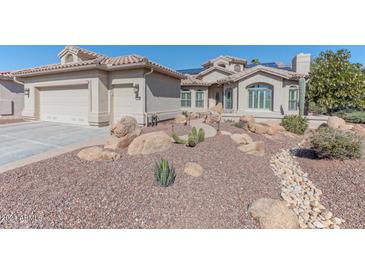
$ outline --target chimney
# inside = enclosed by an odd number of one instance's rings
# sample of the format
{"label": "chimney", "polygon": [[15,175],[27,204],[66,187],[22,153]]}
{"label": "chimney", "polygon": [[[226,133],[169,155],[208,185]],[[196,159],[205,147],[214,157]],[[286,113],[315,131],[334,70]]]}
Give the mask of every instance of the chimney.
{"label": "chimney", "polygon": [[310,72],[311,56],[310,54],[299,53],[293,58],[292,63],[292,67],[293,71],[294,71],[301,74],[307,74]]}

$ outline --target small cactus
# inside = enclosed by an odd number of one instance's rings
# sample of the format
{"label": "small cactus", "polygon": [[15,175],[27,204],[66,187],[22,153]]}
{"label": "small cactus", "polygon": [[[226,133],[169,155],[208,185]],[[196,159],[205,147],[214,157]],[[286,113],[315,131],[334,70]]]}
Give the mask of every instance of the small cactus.
{"label": "small cactus", "polygon": [[175,170],[171,164],[171,167],[169,163],[167,160],[163,159],[160,162],[155,164],[155,169],[154,173],[156,182],[161,186],[163,187],[167,187],[172,184],[174,183],[176,176]]}
{"label": "small cactus", "polygon": [[200,143],[204,141],[205,139],[205,133],[203,128],[200,128],[198,132],[198,142]]}
{"label": "small cactus", "polygon": [[187,141],[182,139],[174,132],[172,132],[171,136],[173,139],[175,143],[180,144],[187,144]]}
{"label": "small cactus", "polygon": [[190,147],[194,147],[199,143],[204,141],[205,139],[205,133],[203,129],[201,127],[198,132],[196,128],[197,127],[193,127],[191,133],[188,134],[188,139],[186,140],[181,139],[174,131],[171,135],[171,136],[176,143],[181,144],[185,144]]}

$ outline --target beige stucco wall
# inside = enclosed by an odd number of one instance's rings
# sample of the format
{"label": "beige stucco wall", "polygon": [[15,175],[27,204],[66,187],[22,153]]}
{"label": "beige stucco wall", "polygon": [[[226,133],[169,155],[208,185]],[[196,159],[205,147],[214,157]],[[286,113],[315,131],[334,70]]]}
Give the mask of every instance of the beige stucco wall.
{"label": "beige stucco wall", "polygon": [[201,77],[201,79],[202,81],[207,82],[213,82],[221,79],[231,74],[227,73],[218,70],[214,70]]}
{"label": "beige stucco wall", "polygon": [[24,89],[24,86],[13,81],[9,80],[0,80],[0,101],[4,99],[4,109],[0,109],[0,117],[5,118],[16,118],[21,117],[21,113],[24,107],[24,97],[23,93]]}
{"label": "beige stucco wall", "polygon": [[146,83],[146,90],[147,94],[146,103],[146,112],[149,113],[157,113],[157,114],[161,120],[170,119],[174,118],[180,111],[180,88],[181,80],[176,78],[171,77],[154,71],[153,73],[147,74],[145,79]]}
{"label": "beige stucco wall", "polygon": [[[269,74],[263,72],[259,72],[239,81],[238,85],[234,88],[234,93],[237,94],[237,86],[239,91],[238,97],[239,102],[238,111],[241,112],[250,112],[254,113],[267,112],[274,112],[279,113],[284,110],[284,114],[292,114],[298,112],[289,112],[288,109],[289,91],[289,87],[292,85],[298,86],[298,83],[294,81],[290,82],[280,77]],[[271,85],[273,88],[273,111],[265,110],[259,110],[249,109],[248,98],[249,100],[248,86],[257,83],[265,83]]]}

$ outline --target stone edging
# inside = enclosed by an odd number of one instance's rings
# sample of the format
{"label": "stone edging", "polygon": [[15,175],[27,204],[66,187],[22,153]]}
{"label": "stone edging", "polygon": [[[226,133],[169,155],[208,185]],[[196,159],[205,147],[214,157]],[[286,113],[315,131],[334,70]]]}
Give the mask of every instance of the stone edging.
{"label": "stone edging", "polygon": [[320,202],[322,191],[314,186],[314,185],[308,178],[308,174],[303,172],[298,164],[294,159],[289,150],[284,150],[274,155],[271,159],[271,167],[277,177],[278,176],[281,180],[281,196],[286,203],[288,207],[292,209],[298,217],[300,226],[302,228],[340,228],[340,225],[346,221],[333,216],[333,214],[324,207]]}

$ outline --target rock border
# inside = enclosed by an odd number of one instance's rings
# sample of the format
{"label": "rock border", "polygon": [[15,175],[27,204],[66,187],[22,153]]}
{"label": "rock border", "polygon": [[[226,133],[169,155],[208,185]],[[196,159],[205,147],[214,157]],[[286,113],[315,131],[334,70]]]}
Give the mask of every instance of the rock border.
{"label": "rock border", "polygon": [[332,212],[326,209],[320,202],[322,191],[315,186],[308,178],[308,174],[303,172],[298,164],[294,159],[292,155],[288,149],[284,149],[272,156],[270,165],[276,176],[278,176],[281,180],[281,196],[286,203],[288,207],[292,209],[298,217],[300,228],[316,228],[320,229],[325,228],[338,229],[345,221],[339,218],[333,216]]}

